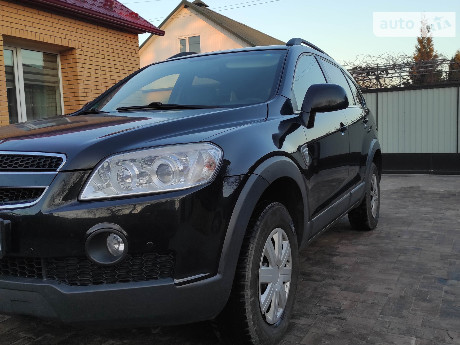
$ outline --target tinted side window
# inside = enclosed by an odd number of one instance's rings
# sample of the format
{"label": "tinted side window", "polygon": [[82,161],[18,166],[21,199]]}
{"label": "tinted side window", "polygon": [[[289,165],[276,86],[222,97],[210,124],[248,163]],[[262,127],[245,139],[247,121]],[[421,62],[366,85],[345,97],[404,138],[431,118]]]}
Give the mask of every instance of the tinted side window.
{"label": "tinted side window", "polygon": [[365,102],[364,98],[358,88],[355,82],[348,76],[347,77],[347,81],[348,81],[352,92],[354,96],[357,103],[355,104],[359,104],[363,106],[363,107],[365,106]]}
{"label": "tinted side window", "polygon": [[350,106],[351,105],[355,104],[354,98],[348,83],[344,75],[340,69],[336,66],[324,60],[322,60],[322,65],[326,75],[329,83],[336,84],[343,87],[346,91]]}
{"label": "tinted side window", "polygon": [[323,74],[317,61],[314,56],[310,55],[302,55],[297,62],[292,89],[293,98],[292,101],[294,111],[296,112],[300,110],[305,95],[309,87],[314,84],[320,84],[326,82]]}

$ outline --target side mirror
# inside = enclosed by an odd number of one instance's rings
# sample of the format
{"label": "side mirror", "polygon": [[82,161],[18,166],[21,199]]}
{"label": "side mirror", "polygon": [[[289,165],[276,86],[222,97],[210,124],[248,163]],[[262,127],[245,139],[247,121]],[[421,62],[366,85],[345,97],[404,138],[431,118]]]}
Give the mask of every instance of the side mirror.
{"label": "side mirror", "polygon": [[316,114],[318,112],[330,112],[345,109],[348,107],[349,103],[345,90],[341,86],[334,84],[315,84],[310,86],[305,95],[301,109],[300,115],[303,123],[307,128],[312,128],[314,125]]}

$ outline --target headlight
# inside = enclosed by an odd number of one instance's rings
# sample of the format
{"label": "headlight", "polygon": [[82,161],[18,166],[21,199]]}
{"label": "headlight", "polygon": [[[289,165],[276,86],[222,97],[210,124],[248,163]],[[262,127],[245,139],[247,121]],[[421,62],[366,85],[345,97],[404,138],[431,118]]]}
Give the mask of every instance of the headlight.
{"label": "headlight", "polygon": [[208,143],[191,144],[170,146],[136,151],[111,156],[99,164],[92,173],[80,196],[80,200],[89,200],[161,192],[184,189],[205,184],[213,180],[221,163],[222,151],[218,146]]}

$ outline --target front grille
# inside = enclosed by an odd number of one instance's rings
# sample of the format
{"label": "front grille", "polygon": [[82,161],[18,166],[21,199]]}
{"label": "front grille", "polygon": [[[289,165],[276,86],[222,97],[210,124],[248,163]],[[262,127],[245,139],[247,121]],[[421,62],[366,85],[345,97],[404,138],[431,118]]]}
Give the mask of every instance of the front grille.
{"label": "front grille", "polygon": [[124,261],[118,264],[110,266],[104,266],[98,265],[83,257],[50,258],[40,259],[8,258],[4,258],[0,260],[1,276],[24,277],[52,280],[64,284],[74,286],[84,286],[147,281],[173,277],[173,273],[175,261],[175,256],[171,253],[162,254],[154,253],[146,253],[142,254],[128,255]]}
{"label": "front grille", "polygon": [[63,158],[60,156],[38,155],[16,154],[0,154],[0,171],[57,171],[63,162]]}
{"label": "front grille", "polygon": [[10,205],[13,204],[17,204],[30,203],[36,201],[42,195],[46,188],[41,187],[27,188],[2,187],[0,190],[0,206]]}
{"label": "front grille", "polygon": [[42,260],[39,258],[14,258],[6,257],[0,260],[0,276],[19,277],[31,278],[35,278],[42,279],[43,277]]}

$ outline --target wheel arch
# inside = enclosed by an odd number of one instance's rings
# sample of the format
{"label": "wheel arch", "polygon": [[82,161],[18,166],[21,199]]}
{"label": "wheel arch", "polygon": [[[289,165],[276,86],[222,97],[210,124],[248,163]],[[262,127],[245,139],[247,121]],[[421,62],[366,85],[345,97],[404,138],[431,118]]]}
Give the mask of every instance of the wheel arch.
{"label": "wheel arch", "polygon": [[[306,182],[298,166],[289,158],[282,156],[280,157],[272,157],[261,164],[254,172],[263,178],[268,182],[268,187],[264,190],[263,194],[259,196],[257,204],[261,203],[266,206],[267,203],[276,202],[280,202],[287,208],[294,223],[299,245],[305,232],[304,228],[307,223],[307,218],[308,214],[307,209],[308,203]],[[253,217],[258,210],[255,208],[251,217]]]}
{"label": "wheel arch", "polygon": [[[306,185],[303,177],[297,165],[290,159],[284,156],[276,156],[267,159],[260,164],[249,177],[238,198],[232,214],[224,241],[218,271],[225,281],[226,290],[225,292],[229,297],[233,281],[238,260],[247,228],[256,212],[259,211],[258,206],[262,201],[265,205],[268,202],[278,201],[283,204],[288,210],[293,220],[296,229],[299,245],[305,233],[307,221],[308,209]],[[301,215],[297,213],[301,207],[302,210]]]}
{"label": "wheel arch", "polygon": [[382,157],[381,148],[379,143],[377,139],[374,139],[371,143],[368,153],[366,165],[366,173],[364,176],[368,175],[371,164],[372,163],[376,164],[377,168],[378,168],[379,174],[381,177],[383,167],[382,166]]}
{"label": "wheel arch", "polygon": [[[272,202],[279,202],[286,207],[291,217],[294,224],[294,227],[297,238],[299,244],[302,243],[302,238],[304,233],[305,215],[304,216],[305,210],[303,197],[299,187],[296,182],[296,181],[289,177],[281,177],[272,182],[260,197],[258,203],[262,208]],[[257,206],[251,217],[252,218],[256,216],[259,211]]]}
{"label": "wheel arch", "polygon": [[382,164],[382,155],[381,150],[380,148],[376,150],[374,154],[373,160],[372,160],[377,167],[378,168],[379,176],[381,177],[383,169]]}

